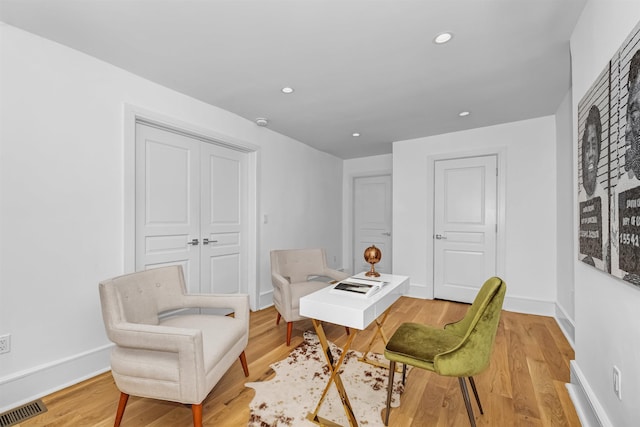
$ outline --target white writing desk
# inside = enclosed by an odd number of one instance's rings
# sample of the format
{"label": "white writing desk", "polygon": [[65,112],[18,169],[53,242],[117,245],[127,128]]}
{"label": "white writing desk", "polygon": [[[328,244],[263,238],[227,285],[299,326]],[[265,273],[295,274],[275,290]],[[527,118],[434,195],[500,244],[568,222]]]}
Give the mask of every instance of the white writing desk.
{"label": "white writing desk", "polygon": [[[409,283],[409,278],[405,276],[382,274],[378,278],[366,277],[364,273],[359,273],[353,278],[381,280],[388,283],[373,295],[366,297],[358,295],[351,295],[347,292],[338,293],[329,286],[301,298],[300,303],[300,315],[311,318],[331,372],[330,377],[314,412],[306,417],[313,422],[320,425],[337,425],[331,421],[322,419],[318,415],[319,410],[332,383],[335,383],[351,427],[357,426],[357,422],[339,373],[339,369],[358,330],[365,330],[374,320],[377,325],[377,330],[361,360],[367,362],[366,356],[379,333],[386,344],[387,340],[382,327],[392,304],[404,294],[408,293]],[[339,360],[335,363],[331,354],[327,340],[322,325],[323,321],[355,329],[349,336]]]}

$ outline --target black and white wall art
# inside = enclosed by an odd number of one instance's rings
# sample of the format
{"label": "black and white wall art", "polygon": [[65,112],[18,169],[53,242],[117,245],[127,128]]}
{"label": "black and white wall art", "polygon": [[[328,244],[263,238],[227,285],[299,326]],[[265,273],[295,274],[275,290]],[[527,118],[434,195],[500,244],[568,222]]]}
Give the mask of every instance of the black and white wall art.
{"label": "black and white wall art", "polygon": [[579,259],[586,263],[626,281],[640,287],[640,22],[600,74],[578,104],[578,165]]}

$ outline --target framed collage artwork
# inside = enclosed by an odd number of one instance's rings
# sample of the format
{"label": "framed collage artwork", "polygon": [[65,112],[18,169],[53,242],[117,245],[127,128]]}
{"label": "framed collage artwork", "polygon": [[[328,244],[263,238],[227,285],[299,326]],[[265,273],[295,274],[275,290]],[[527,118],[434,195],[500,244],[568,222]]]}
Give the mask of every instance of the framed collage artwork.
{"label": "framed collage artwork", "polygon": [[611,274],[640,288],[640,22],[634,29],[578,104],[578,168],[579,242],[579,260]]}

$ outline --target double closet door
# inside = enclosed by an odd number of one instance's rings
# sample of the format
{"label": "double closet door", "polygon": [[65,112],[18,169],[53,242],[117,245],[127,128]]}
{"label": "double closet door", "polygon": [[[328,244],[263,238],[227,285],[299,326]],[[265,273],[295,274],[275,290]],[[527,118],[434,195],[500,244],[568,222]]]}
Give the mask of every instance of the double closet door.
{"label": "double closet door", "polygon": [[189,293],[234,293],[247,291],[247,256],[246,252],[247,206],[246,170],[247,164],[245,153],[200,140],[194,137],[145,124],[136,123],[136,271],[176,264],[182,265]]}

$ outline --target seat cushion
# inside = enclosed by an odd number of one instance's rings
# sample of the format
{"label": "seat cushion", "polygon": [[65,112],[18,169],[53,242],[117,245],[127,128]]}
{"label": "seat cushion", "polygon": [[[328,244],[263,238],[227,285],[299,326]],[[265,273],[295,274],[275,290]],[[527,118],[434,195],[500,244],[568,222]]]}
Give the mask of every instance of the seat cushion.
{"label": "seat cushion", "polygon": [[168,318],[165,320],[161,321],[161,325],[181,328],[194,329],[200,329],[202,333],[205,370],[207,373],[212,370],[219,360],[223,358],[231,348],[244,338],[247,332],[245,324],[241,321],[232,317],[227,316],[209,315],[180,315]]}
{"label": "seat cushion", "polygon": [[430,327],[426,325],[415,323],[404,323],[398,328],[389,341],[386,346],[384,354],[387,359],[398,362],[407,364],[429,370],[434,370],[433,364],[435,356],[456,347],[461,342],[461,337],[450,333],[443,329]]}

